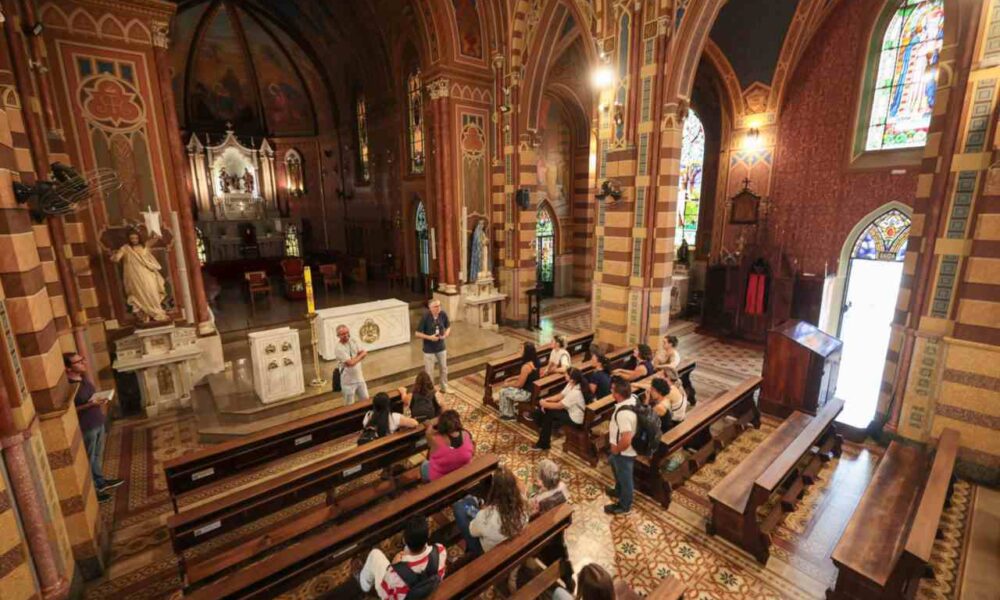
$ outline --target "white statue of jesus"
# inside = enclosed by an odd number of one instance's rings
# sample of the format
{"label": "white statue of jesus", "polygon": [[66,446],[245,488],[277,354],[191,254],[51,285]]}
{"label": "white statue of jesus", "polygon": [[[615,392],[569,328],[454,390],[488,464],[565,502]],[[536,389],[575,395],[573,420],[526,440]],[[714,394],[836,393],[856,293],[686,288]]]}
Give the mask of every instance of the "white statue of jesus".
{"label": "white statue of jesus", "polygon": [[162,267],[149,249],[159,238],[154,232],[143,245],[139,233],[133,230],[128,233],[128,242],[110,253],[110,258],[114,263],[122,262],[122,270],[127,303],[141,322],[169,320],[162,306],[166,298],[165,282],[160,272]]}

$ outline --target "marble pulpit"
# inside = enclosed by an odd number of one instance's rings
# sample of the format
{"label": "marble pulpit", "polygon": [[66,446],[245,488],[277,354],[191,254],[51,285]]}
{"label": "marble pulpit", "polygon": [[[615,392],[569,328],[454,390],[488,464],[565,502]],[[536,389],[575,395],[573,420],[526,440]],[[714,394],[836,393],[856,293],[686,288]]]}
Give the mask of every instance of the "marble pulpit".
{"label": "marble pulpit", "polygon": [[157,416],[162,409],[172,409],[190,406],[193,386],[192,367],[201,357],[202,351],[197,344],[197,336],[194,327],[179,327],[170,325],[136,330],[132,335],[116,342],[116,359],[112,367],[119,372],[137,372],[141,396],[147,417]]}
{"label": "marble pulpit", "polygon": [[408,304],[395,298],[372,302],[317,310],[317,319],[319,354],[325,360],[334,360],[335,347],[338,342],[336,331],[337,327],[342,324],[348,326],[352,338],[364,349],[371,351],[402,344],[410,343],[411,333]]}

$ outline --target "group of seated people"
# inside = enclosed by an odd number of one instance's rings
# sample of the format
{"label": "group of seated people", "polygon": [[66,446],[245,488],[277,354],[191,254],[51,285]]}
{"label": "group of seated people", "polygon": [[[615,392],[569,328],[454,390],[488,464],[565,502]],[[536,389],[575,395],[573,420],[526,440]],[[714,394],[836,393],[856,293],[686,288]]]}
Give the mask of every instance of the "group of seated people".
{"label": "group of seated people", "polygon": [[613,381],[617,379],[633,381],[653,376],[646,399],[660,418],[663,433],[684,419],[688,406],[687,396],[677,370],[681,360],[677,347],[678,341],[674,335],[665,335],[655,356],[647,344],[637,344],[628,365],[613,370],[610,361],[598,345],[592,344],[588,350],[585,362],[594,368],[587,374],[572,365],[564,337],[557,334],[554,338],[555,345],[547,365],[541,367],[534,342],[524,342],[522,353],[523,364],[517,376],[508,379],[499,393],[500,418],[506,420],[515,419],[517,404],[531,400],[532,384],[541,377],[562,373],[568,382],[560,393],[539,401],[539,407],[531,417],[539,425],[539,438],[533,449],[542,451],[550,449],[552,431],[562,424],[583,425],[586,405],[610,394]]}

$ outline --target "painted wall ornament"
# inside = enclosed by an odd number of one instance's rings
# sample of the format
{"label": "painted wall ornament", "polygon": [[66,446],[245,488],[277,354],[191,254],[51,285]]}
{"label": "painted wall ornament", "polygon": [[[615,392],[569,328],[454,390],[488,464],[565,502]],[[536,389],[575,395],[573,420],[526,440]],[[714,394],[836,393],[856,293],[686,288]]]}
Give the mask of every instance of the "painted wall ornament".
{"label": "painted wall ornament", "polygon": [[146,111],[139,92],[127,81],[104,74],[99,74],[84,80],[79,84],[78,95],[83,114],[94,126],[109,132],[123,132],[132,131],[142,127],[146,120]]}

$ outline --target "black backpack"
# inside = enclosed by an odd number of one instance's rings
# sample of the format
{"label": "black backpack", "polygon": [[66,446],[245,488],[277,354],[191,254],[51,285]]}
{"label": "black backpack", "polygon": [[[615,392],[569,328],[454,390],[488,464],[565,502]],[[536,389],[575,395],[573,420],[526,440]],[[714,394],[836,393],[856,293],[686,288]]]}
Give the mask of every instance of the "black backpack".
{"label": "black backpack", "polygon": [[374,413],[369,410],[369,424],[363,428],[357,440],[357,445],[363,445],[379,439],[380,435],[379,435],[377,427],[373,421]]}
{"label": "black backpack", "polygon": [[[622,406],[619,410],[628,410],[634,412],[637,418],[637,426],[631,442],[631,446],[637,454],[649,457],[654,454],[659,444],[662,433],[661,428],[661,419],[650,407],[644,404]],[[617,410],[614,416],[617,418]]]}
{"label": "black backpack", "polygon": [[426,567],[421,573],[415,573],[404,561],[390,565],[409,588],[406,596],[407,600],[418,600],[430,597],[440,584],[441,580],[438,573],[439,559],[439,552],[433,543]]}

